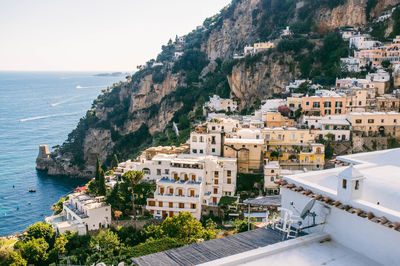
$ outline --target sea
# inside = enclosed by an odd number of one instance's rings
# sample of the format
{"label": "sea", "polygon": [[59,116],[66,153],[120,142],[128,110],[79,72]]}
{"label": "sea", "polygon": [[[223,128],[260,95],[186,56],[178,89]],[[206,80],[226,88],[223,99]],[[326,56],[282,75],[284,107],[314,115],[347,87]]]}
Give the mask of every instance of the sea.
{"label": "sea", "polygon": [[[21,232],[28,226],[39,221],[52,214],[50,207],[62,197],[73,191],[76,187],[84,184],[89,180],[58,176],[50,176],[35,169],[35,161],[41,144],[46,144],[50,147],[62,144],[81,118],[91,106],[92,102],[102,90],[126,77],[102,76],[95,76],[96,73],[88,72],[4,72],[0,71],[0,236]],[[28,191],[31,189],[37,191],[33,193]]]}

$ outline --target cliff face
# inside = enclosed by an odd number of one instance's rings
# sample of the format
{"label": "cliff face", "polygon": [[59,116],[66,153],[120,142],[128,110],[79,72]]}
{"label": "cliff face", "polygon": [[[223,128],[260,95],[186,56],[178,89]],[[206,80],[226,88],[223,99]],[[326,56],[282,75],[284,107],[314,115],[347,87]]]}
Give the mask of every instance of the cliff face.
{"label": "cliff face", "polygon": [[[233,0],[231,6],[226,8],[201,29],[188,34],[186,44],[174,44],[163,47],[163,52],[158,60],[162,62],[164,66],[154,68],[150,65],[144,70],[139,71],[127,81],[116,85],[111,90],[100,96],[94,105],[60,149],[53,152],[50,158],[37,160],[37,168],[48,171],[50,175],[92,176],[97,155],[101,162],[105,162],[116,152],[121,160],[127,159],[153,141],[155,133],[164,131],[171,121],[178,122],[179,116],[185,115],[197,108],[199,102],[189,101],[191,95],[199,90],[208,90],[202,97],[223,89],[225,83],[229,84],[231,96],[239,102],[241,108],[248,108],[257,101],[281,92],[288,83],[299,76],[298,67],[291,54],[274,53],[262,55],[249,66],[244,60],[236,64],[226,76],[222,75],[221,63],[231,58],[234,53],[241,53],[244,46],[259,40],[265,40],[262,29],[267,28],[278,37],[282,28],[294,21],[301,6],[281,0]],[[364,25],[367,19],[366,10],[367,0],[348,0],[343,4],[334,8],[320,7],[310,13],[314,21],[325,24],[331,29],[341,26],[357,26]],[[174,51],[182,51],[186,54],[193,50],[202,52],[210,63],[202,61],[199,54],[193,53],[184,60],[190,61],[191,70],[184,62],[176,68],[177,62],[172,59]],[[398,2],[394,0],[381,0],[370,11],[370,16],[378,16],[383,9]],[[291,9],[283,19],[279,12],[286,12],[286,8]],[[201,61],[203,70],[196,69]],[[218,83],[209,86],[210,80]],[[309,1],[305,0],[302,4],[306,5]],[[212,76],[206,82],[207,76]],[[186,105],[190,102],[191,106]]]}
{"label": "cliff face", "polygon": [[222,27],[211,32],[209,37],[203,45],[202,48],[211,60],[218,58],[225,58],[233,55],[234,51],[241,51],[245,44],[252,44],[257,38],[256,31],[257,25],[253,25],[253,11],[260,8],[261,0],[245,0],[240,2],[239,1],[232,14],[232,16],[223,20]]}
{"label": "cliff face", "polygon": [[254,67],[246,67],[246,63],[243,62],[233,67],[232,74],[228,76],[228,79],[231,90],[232,97],[237,100],[241,109],[250,107],[257,99],[264,99],[273,96],[274,93],[279,93],[283,91],[290,80],[294,78],[296,74],[291,71],[290,66],[294,64],[294,60],[290,55],[275,54],[265,55]]}
{"label": "cliff face", "polygon": [[[348,0],[342,5],[340,5],[331,10],[328,8],[323,8],[317,11],[315,17],[316,21],[318,21],[326,25],[330,29],[334,29],[340,27],[348,26],[357,27],[361,27],[367,23],[367,8],[368,0]],[[381,14],[383,10],[389,6],[393,6],[397,4],[399,0],[379,0],[376,5],[371,8],[369,16],[373,18],[377,17]]]}

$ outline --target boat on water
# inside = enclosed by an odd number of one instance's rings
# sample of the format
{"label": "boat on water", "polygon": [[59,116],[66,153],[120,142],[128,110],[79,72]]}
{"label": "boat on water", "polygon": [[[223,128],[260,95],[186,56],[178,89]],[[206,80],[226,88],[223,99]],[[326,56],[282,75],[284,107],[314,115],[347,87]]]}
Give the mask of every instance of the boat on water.
{"label": "boat on water", "polygon": [[34,189],[31,189],[28,191],[32,193],[35,192],[37,191]]}

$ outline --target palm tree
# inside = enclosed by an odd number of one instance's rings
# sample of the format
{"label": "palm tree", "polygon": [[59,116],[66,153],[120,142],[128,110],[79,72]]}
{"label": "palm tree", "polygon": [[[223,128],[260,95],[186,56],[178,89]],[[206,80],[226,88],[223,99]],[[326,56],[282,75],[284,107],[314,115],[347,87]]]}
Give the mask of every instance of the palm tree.
{"label": "palm tree", "polygon": [[135,171],[131,170],[123,174],[122,179],[123,177],[124,182],[128,183],[130,187],[132,194],[132,207],[134,215],[134,219],[136,220],[136,210],[134,200],[134,187],[139,184],[141,180],[144,176],[144,173],[140,171]]}

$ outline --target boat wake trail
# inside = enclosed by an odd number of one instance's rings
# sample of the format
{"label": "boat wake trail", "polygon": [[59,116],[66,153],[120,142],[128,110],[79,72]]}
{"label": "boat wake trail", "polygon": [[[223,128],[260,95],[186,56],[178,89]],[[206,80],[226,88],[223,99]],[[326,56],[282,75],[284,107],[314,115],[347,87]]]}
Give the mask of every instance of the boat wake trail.
{"label": "boat wake trail", "polygon": [[51,115],[39,116],[27,118],[21,119],[20,118],[19,122],[25,122],[29,121],[42,119],[54,117],[64,116],[75,115],[80,113],[81,112],[76,112],[74,113],[69,113],[57,114]]}
{"label": "boat wake trail", "polygon": [[68,102],[79,97],[80,96],[75,96],[73,97],[72,97],[63,101],[62,101],[55,103],[51,103],[50,106],[53,107],[57,106],[64,103]]}
{"label": "boat wake trail", "polygon": [[107,86],[108,85],[96,86],[82,86],[78,85],[74,88],[79,89],[94,88],[106,88]]}

